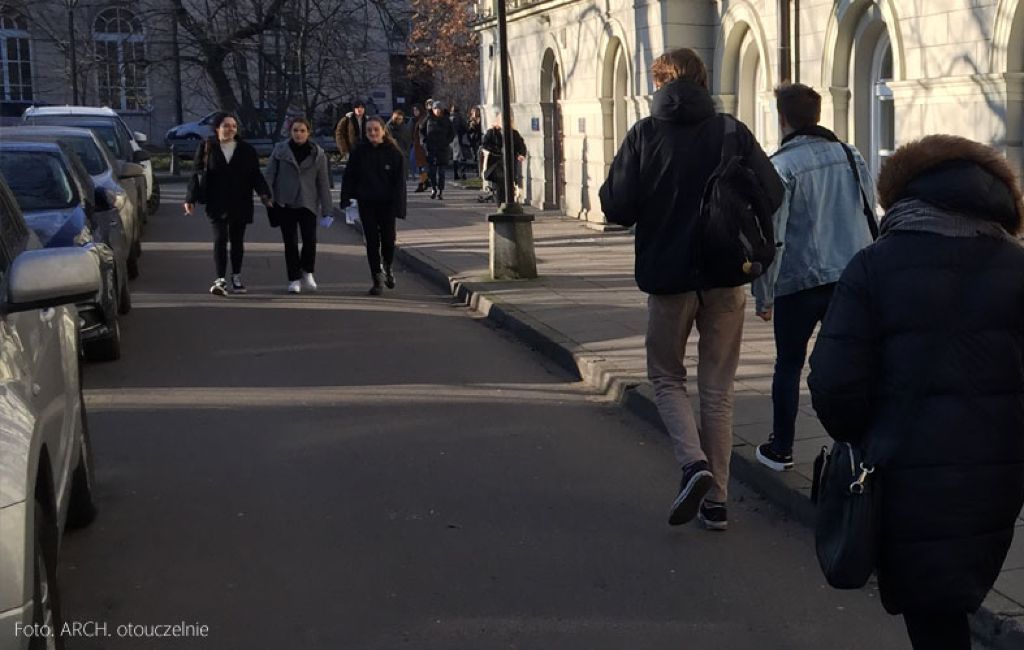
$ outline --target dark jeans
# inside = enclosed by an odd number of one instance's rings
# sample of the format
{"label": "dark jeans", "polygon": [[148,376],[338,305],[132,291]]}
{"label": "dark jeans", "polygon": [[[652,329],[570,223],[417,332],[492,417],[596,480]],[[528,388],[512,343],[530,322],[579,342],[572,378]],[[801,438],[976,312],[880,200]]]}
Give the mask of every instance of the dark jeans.
{"label": "dark jeans", "polygon": [[824,318],[836,284],[829,284],[776,298],[773,310],[774,334],[777,355],[772,386],[774,451],[783,454],[791,454],[795,433],[795,422],[799,405],[800,389],[800,379],[807,355],[807,346],[816,326]]}
{"label": "dark jeans", "polygon": [[390,203],[374,203],[360,201],[359,206],[359,213],[366,242],[367,258],[372,277],[381,272],[383,263],[384,268],[390,269],[393,263],[396,237],[396,219],[394,215],[394,206]]}
{"label": "dark jeans", "polygon": [[428,165],[428,178],[431,186],[442,192],[445,188],[445,164],[443,160],[436,156],[428,155],[427,159]]}
{"label": "dark jeans", "polygon": [[[282,239],[284,244],[287,273],[289,281],[300,280],[302,272],[313,273],[315,264],[317,237],[317,217],[306,208],[286,208],[281,211],[280,224]],[[298,233],[301,233],[302,243],[301,256],[299,252],[298,239]]]}
{"label": "dark jeans", "polygon": [[230,221],[226,219],[212,219],[211,224],[214,235],[214,259],[218,278],[226,277],[228,246],[230,240],[231,265],[234,274],[239,274],[241,270],[244,253],[244,237],[247,224],[243,222]]}
{"label": "dark jeans", "polygon": [[971,650],[971,641],[968,614],[964,612],[932,612],[914,613],[908,612],[904,614],[904,619],[912,645],[915,650]]}

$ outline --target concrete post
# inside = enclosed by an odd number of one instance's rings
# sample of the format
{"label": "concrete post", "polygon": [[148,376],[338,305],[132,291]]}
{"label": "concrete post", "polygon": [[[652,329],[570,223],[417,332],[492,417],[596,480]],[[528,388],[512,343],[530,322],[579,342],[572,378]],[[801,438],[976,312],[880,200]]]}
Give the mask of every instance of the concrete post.
{"label": "concrete post", "polygon": [[170,156],[169,171],[171,175],[176,176],[180,176],[179,159],[176,150],[176,145],[171,145],[170,150]]}
{"label": "concrete post", "polygon": [[491,277],[495,280],[518,279],[530,279],[538,277],[532,228],[533,216],[525,213],[514,214],[497,213],[488,215],[489,229],[489,252]]}

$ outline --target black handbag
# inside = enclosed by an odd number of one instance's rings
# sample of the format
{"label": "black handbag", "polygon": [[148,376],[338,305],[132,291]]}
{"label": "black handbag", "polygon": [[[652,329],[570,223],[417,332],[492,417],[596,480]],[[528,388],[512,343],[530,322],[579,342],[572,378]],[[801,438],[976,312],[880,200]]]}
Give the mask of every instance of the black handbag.
{"label": "black handbag", "polygon": [[858,589],[866,584],[877,565],[880,531],[879,520],[881,484],[874,464],[867,461],[861,449],[849,443],[836,442],[830,451],[824,447],[815,462],[811,499],[816,501],[818,508],[815,530],[815,544],[818,561],[829,585],[839,589]]}
{"label": "black handbag", "polygon": [[200,163],[194,171],[191,181],[191,195],[195,202],[201,204],[206,204],[208,197],[207,183],[208,169],[208,164],[210,152],[210,145],[209,140],[204,140],[202,146],[203,155]]}

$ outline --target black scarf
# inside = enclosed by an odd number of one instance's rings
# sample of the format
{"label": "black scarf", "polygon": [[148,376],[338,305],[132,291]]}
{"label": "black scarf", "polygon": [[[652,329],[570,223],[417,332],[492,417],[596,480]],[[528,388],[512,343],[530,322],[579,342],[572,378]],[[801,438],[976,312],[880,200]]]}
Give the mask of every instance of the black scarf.
{"label": "black scarf", "polygon": [[298,144],[293,140],[289,140],[289,146],[295,158],[297,164],[301,165],[304,160],[312,154],[312,143],[308,139],[307,142],[303,144]]}
{"label": "black scarf", "polygon": [[840,142],[839,138],[833,132],[826,128],[819,125],[815,125],[799,129],[785,136],[781,142],[780,146],[784,145],[795,137],[802,136],[818,137],[833,142]]}

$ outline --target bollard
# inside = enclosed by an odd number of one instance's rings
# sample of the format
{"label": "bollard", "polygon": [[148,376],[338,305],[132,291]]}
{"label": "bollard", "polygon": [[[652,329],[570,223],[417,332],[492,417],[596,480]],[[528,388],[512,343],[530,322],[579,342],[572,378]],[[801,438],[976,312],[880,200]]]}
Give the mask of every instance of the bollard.
{"label": "bollard", "polygon": [[488,215],[489,231],[489,252],[491,277],[495,280],[516,279],[532,279],[537,277],[537,269],[534,242],[532,229],[533,215],[520,212],[516,213],[501,212]]}
{"label": "bollard", "polygon": [[176,150],[176,145],[171,145],[170,150],[170,174],[173,176],[180,176],[179,163]]}

